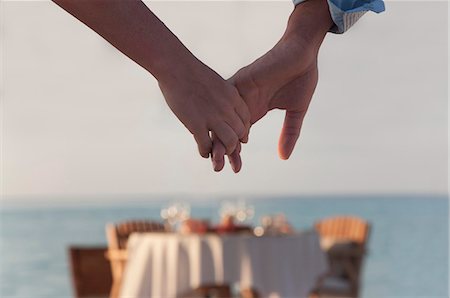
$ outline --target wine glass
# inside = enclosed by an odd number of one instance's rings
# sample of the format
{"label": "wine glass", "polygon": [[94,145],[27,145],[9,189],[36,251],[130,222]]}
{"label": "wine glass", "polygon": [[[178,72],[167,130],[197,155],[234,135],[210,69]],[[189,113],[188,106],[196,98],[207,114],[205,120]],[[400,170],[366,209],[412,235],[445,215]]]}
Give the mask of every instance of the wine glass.
{"label": "wine glass", "polygon": [[236,210],[235,217],[239,222],[244,222],[253,218],[255,212],[254,210],[254,206],[252,205],[247,204],[245,201],[239,201],[237,204]]}
{"label": "wine glass", "polygon": [[255,212],[254,207],[255,206],[247,204],[244,200],[239,200],[241,201],[235,202],[226,201],[221,204],[221,209],[220,207],[219,213],[222,219],[230,216],[242,223],[253,218]]}
{"label": "wine glass", "polygon": [[167,207],[162,209],[160,214],[164,221],[168,224],[171,231],[177,231],[180,224],[185,220],[189,219],[190,217],[190,205],[186,203],[182,202],[177,202],[173,203]]}

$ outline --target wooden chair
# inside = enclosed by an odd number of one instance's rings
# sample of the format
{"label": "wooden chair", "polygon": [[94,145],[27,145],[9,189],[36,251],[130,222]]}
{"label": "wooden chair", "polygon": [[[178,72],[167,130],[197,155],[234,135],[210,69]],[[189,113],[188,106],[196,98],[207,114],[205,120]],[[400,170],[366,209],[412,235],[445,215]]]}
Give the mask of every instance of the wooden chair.
{"label": "wooden chair", "polygon": [[340,297],[359,297],[361,282],[360,283],[363,260],[366,253],[366,248],[369,237],[370,228],[370,224],[366,221],[360,218],[352,216],[337,216],[339,217],[328,218],[320,221],[315,224],[315,228],[318,232],[321,238],[321,242],[329,242],[334,243],[326,248],[330,266],[330,271],[318,281],[318,285],[314,292],[317,297],[327,296]]}
{"label": "wooden chair", "polygon": [[116,225],[112,224],[108,224],[106,227],[106,233],[108,244],[108,249],[106,256],[110,261],[113,280],[110,295],[111,298],[115,298],[119,296],[121,282],[127,259],[127,252],[126,247],[129,236],[133,233],[140,232],[138,233],[157,232],[165,232],[165,228],[163,224],[159,222],[142,220],[135,220],[133,221],[128,221],[122,222]]}
{"label": "wooden chair", "polygon": [[203,285],[189,291],[183,294],[182,294],[180,298],[207,298],[211,297],[220,298],[230,298],[231,296],[231,290],[229,285],[227,284],[223,285],[209,284],[207,285]]}
{"label": "wooden chair", "polygon": [[240,297],[243,298],[258,298],[260,297],[259,293],[256,289],[252,288],[248,288],[246,289],[242,289],[240,293]]}
{"label": "wooden chair", "polygon": [[86,247],[70,246],[68,249],[68,254],[70,265],[73,289],[74,289],[74,297],[80,298],[95,297],[108,297],[112,283],[112,277],[110,264],[105,257],[106,247]]}
{"label": "wooden chair", "polygon": [[[181,296],[180,298],[207,298],[211,297],[218,298],[228,298],[233,297],[230,285],[226,284],[207,284],[191,290]],[[240,291],[239,297],[246,298],[260,298],[259,293],[254,289],[244,289]]]}

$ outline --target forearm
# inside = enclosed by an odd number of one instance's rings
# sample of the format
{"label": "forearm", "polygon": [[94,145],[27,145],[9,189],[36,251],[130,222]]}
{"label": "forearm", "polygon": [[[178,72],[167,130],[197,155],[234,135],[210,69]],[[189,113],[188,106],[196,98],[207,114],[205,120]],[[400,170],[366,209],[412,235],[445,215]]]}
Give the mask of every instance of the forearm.
{"label": "forearm", "polygon": [[184,75],[183,72],[188,69],[192,69],[192,65],[199,62],[178,39],[147,7],[142,1],[138,0],[52,0],[57,4],[100,35],[119,50],[151,73],[160,81],[170,80]]}

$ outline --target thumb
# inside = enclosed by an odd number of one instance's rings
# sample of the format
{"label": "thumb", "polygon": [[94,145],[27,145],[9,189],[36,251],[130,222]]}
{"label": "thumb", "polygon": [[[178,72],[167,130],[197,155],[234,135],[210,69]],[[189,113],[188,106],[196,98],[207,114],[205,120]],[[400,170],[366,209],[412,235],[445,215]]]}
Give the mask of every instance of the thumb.
{"label": "thumb", "polygon": [[306,111],[298,112],[291,111],[287,111],[285,117],[285,118],[278,145],[278,149],[279,157],[284,160],[287,160],[290,156],[292,152],[299,137],[302,124]]}

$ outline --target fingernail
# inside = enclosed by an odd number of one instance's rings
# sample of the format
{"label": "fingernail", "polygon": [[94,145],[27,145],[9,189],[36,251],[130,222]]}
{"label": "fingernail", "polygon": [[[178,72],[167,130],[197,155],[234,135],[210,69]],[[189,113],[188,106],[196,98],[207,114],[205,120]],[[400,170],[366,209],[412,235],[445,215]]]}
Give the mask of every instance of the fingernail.
{"label": "fingernail", "polygon": [[238,173],[240,171],[240,167],[236,167],[236,164],[231,162],[230,160],[229,162],[231,167],[234,173]]}
{"label": "fingernail", "polygon": [[278,154],[280,158],[280,159],[284,160],[288,160],[292,152],[293,151],[289,151],[287,152],[283,150],[279,150]]}
{"label": "fingernail", "polygon": [[212,158],[213,170],[216,172],[218,172],[218,167],[217,162],[213,159]]}

